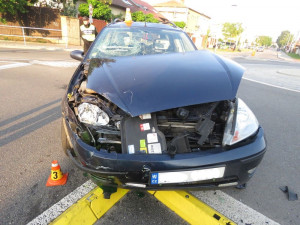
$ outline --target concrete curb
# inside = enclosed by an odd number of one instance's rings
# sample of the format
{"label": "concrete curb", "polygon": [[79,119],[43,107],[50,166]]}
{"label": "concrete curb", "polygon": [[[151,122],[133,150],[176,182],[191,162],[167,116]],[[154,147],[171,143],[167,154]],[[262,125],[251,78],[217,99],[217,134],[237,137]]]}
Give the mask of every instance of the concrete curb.
{"label": "concrete curb", "polygon": [[279,74],[281,74],[291,76],[296,76],[300,77],[300,69],[287,69],[285,70],[281,70],[275,71]]}

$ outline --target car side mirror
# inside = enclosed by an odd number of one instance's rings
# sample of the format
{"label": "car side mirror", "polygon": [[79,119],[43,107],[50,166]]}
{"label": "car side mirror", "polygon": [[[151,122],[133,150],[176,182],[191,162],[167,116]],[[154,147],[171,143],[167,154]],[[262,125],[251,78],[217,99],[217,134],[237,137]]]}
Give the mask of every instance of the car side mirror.
{"label": "car side mirror", "polygon": [[75,50],[70,53],[70,57],[76,60],[82,61],[84,57],[84,52],[80,50]]}

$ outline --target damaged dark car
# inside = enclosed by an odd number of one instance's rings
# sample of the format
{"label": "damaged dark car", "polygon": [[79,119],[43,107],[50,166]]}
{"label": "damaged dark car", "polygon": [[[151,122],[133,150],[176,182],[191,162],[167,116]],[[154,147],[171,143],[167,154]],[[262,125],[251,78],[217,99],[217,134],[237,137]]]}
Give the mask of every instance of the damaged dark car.
{"label": "damaged dark car", "polygon": [[266,149],[264,132],[253,113],[244,102],[236,97],[237,91],[245,69],[234,62],[204,50],[198,50],[185,32],[178,28],[163,24],[143,23],[134,22],[130,27],[120,22],[111,24],[103,29],[85,56],[79,51],[73,51],[70,56],[81,61],[68,86],[62,102],[62,140],[63,148],[75,165],[85,172],[106,193],[113,193],[117,188],[153,190],[172,189],[197,189],[244,185],[251,178],[262,159]]}

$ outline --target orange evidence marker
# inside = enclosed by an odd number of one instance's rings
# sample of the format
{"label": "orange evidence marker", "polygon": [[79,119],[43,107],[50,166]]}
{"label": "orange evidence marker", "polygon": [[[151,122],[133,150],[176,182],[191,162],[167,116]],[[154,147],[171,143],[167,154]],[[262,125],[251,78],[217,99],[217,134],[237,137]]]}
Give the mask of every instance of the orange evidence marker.
{"label": "orange evidence marker", "polygon": [[52,161],[51,173],[47,181],[46,186],[55,186],[62,185],[66,184],[68,176],[68,173],[63,174],[57,160],[53,160],[55,161]]}
{"label": "orange evidence marker", "polygon": [[132,19],[131,15],[130,8],[126,8],[125,21],[124,21],[127,26],[131,26],[133,22]]}

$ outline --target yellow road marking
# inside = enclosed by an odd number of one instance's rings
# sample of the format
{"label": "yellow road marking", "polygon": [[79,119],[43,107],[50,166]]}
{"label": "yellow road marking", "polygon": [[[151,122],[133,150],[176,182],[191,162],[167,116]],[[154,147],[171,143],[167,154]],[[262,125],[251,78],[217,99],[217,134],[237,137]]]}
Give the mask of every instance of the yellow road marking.
{"label": "yellow road marking", "polygon": [[227,218],[223,215],[204,203],[199,200],[195,197],[189,193],[184,191],[158,191],[154,192],[149,190],[149,193],[154,195],[160,201],[186,221],[191,224],[208,225],[235,225],[235,223]]}
{"label": "yellow road marking", "polygon": [[100,216],[101,217],[115,204],[124,196],[127,194],[128,190],[124,189],[118,189],[116,193],[113,193],[110,197],[110,199],[104,199],[103,196],[102,191],[101,189],[98,189],[95,191],[95,195],[99,196],[91,202],[91,208],[99,220]]}
{"label": "yellow road marking", "polygon": [[75,224],[73,225],[81,224],[85,224],[89,225],[90,224],[94,224],[97,220],[96,216],[95,215],[92,211],[88,203],[81,201],[82,202],[78,202],[73,205],[62,214],[58,217],[52,222],[50,224],[56,225],[60,225]]}
{"label": "yellow road marking", "polygon": [[75,225],[83,224],[86,225],[93,224],[100,218],[114,205],[123,197],[127,194],[128,190],[124,189],[120,189],[115,193],[111,195],[110,199],[104,199],[102,190],[98,187],[97,187],[73,205],[58,217],[54,221],[49,224],[54,225],[68,225],[66,224]]}
{"label": "yellow road marking", "polygon": [[[235,223],[224,216],[189,193],[184,191],[149,191],[149,193],[153,195],[165,205],[190,224],[213,225],[235,225]],[[120,189],[111,195],[110,199],[103,199],[103,191],[98,187],[97,187],[85,196],[50,223],[52,225],[65,225],[69,224],[76,225],[82,224],[86,225],[93,224],[99,219],[123,197],[129,192],[125,189]]]}

